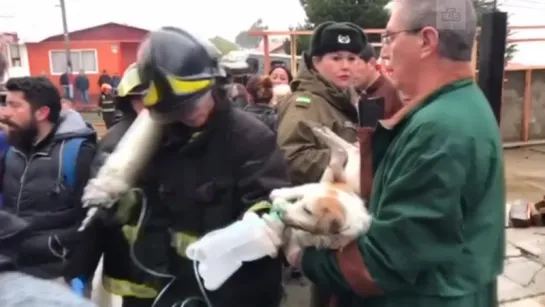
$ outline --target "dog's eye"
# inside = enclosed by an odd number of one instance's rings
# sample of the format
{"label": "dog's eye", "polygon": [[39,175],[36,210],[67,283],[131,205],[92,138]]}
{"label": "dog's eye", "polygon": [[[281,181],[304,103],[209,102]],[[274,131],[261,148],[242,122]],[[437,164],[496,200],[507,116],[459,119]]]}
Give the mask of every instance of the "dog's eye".
{"label": "dog's eye", "polygon": [[303,206],[303,210],[305,214],[312,215],[312,213],[308,208],[304,207]]}

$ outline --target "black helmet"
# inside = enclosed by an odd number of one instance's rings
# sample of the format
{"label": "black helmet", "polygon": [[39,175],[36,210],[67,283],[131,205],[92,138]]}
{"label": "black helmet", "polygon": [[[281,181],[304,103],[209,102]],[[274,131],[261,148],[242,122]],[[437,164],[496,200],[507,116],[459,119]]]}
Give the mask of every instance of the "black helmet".
{"label": "black helmet", "polygon": [[192,109],[196,101],[210,90],[215,83],[217,78],[225,77],[225,71],[219,66],[220,53],[209,41],[202,41],[185,31],[174,27],[164,27],[153,32],[145,39],[140,48],[137,62],[139,75],[141,83],[150,85],[148,91],[144,98],[144,105],[160,113],[167,113],[173,111],[183,111]]}

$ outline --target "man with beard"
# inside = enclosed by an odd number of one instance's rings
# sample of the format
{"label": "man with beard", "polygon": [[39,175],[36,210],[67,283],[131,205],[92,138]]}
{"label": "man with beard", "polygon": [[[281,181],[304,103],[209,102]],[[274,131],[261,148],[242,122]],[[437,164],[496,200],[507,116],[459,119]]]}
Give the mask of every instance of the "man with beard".
{"label": "man with beard", "polygon": [[4,156],[1,186],[4,198],[4,203],[2,209],[21,218],[29,224],[29,233],[22,242],[15,261],[18,270],[46,279],[56,279],[62,277],[64,264],[75,248],[79,240],[77,229],[84,215],[80,200],[83,188],[89,177],[89,166],[94,156],[95,150],[96,134],[77,112],[61,111],[61,97],[59,91],[46,77],[22,77],[9,79],[6,84],[7,93],[6,106],[0,114],[0,120],[7,125],[8,141],[11,146]]}

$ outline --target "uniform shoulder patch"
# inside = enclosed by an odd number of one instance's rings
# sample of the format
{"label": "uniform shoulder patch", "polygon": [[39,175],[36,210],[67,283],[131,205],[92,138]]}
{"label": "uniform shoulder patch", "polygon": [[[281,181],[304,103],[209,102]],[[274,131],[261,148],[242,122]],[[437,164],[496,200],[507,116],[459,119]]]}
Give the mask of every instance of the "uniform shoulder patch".
{"label": "uniform shoulder patch", "polygon": [[297,97],[295,101],[297,106],[305,107],[309,107],[310,104],[312,100],[311,99],[311,98],[304,96],[299,96],[301,97]]}

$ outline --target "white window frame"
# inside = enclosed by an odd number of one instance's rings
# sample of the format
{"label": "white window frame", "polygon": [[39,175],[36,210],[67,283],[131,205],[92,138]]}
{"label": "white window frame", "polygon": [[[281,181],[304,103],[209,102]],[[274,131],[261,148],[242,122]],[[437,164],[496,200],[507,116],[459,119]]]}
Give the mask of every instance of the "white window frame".
{"label": "white window frame", "polygon": [[[95,58],[96,68],[94,71],[85,71],[86,74],[98,74],[99,72],[98,52],[97,49],[70,49],[70,52],[73,53],[89,52],[89,51],[93,52]],[[52,57],[53,53],[59,52],[65,54],[66,52],[65,50],[59,49],[48,50],[49,61],[50,75],[61,75],[65,72],[54,72],[53,68],[53,64]],[[74,73],[78,73],[78,71],[74,71]],[[80,58],[81,60],[81,55]]]}
{"label": "white window frame", "polygon": [[[17,43],[11,43],[7,46],[10,62],[10,67],[22,67],[21,49],[21,45]],[[18,54],[15,56],[12,52],[12,48],[16,48]],[[15,61],[18,61],[19,65],[15,65]]]}

